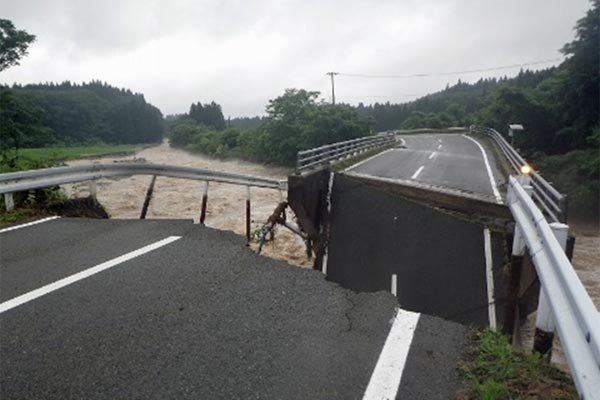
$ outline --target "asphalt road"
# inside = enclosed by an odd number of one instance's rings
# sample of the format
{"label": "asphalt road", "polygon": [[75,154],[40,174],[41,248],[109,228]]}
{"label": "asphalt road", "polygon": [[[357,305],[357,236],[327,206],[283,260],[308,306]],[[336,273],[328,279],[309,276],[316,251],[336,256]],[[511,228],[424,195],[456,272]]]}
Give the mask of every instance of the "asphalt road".
{"label": "asphalt road", "polygon": [[[346,172],[392,179],[453,189],[485,197],[493,201],[500,202],[499,191],[494,193],[494,186],[500,186],[505,182],[490,151],[485,149],[485,143],[482,139],[459,134],[423,134],[421,135],[407,135],[402,137],[405,143],[406,149],[398,148],[384,152],[379,155],[350,167]],[[482,152],[482,147],[486,153],[488,160],[487,164]],[[482,145],[481,149],[475,141]]]}
{"label": "asphalt road", "polygon": [[[324,279],[323,274],[257,255],[244,246],[244,238],[182,221],[128,221],[61,219],[0,234],[0,270],[2,298],[0,305],[0,399],[44,398],[51,399],[177,398],[182,399],[217,398],[272,399],[351,399],[387,397],[442,399],[453,398],[458,384],[456,364],[465,344],[465,329],[461,325],[424,315],[398,311],[396,298],[388,293],[354,293]],[[15,306],[14,298],[23,300]]]}

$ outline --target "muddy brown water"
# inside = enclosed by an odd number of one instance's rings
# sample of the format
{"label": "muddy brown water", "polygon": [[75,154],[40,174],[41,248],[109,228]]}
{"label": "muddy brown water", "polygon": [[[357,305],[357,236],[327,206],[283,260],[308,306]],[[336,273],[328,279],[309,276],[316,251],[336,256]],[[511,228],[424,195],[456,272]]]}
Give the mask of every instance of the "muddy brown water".
{"label": "muddy brown water", "polygon": [[[142,158],[151,163],[201,168],[280,179],[286,179],[291,170],[283,168],[269,167],[258,164],[237,160],[221,160],[172,148],[166,142],[158,146],[144,149],[136,153],[135,156],[103,158],[101,162],[122,161]],[[204,186],[204,182],[165,177],[157,177],[153,195],[146,218],[187,218],[199,222],[201,202]],[[151,176],[132,176],[134,177],[102,179],[97,181],[97,198],[112,218],[139,218],[146,191],[151,180]],[[227,184],[209,183],[207,214],[205,224],[216,229],[229,230],[241,235],[245,235],[246,186]],[[277,227],[274,242],[268,242],[263,251],[264,255],[285,260],[293,264],[305,267],[312,266],[313,260],[307,258],[304,243],[299,237],[282,227]],[[285,194],[273,189],[251,188],[252,205],[251,210],[253,232],[259,230]],[[62,186],[67,195],[73,197],[87,196],[89,191],[87,182]],[[82,159],[70,162],[69,165],[84,164],[101,160]],[[257,244],[253,242],[251,246],[256,249]]]}

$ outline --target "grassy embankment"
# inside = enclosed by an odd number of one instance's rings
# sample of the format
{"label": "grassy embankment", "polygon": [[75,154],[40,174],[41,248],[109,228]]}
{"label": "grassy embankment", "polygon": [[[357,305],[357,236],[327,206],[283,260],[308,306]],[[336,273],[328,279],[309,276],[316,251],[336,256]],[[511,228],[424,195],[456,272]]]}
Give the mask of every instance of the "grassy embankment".
{"label": "grassy embankment", "polygon": [[577,399],[578,397],[571,378],[563,372],[550,365],[548,361],[540,355],[527,353],[511,345],[507,337],[497,332],[489,330],[473,332],[473,344],[461,366],[461,371],[467,386],[456,398],[462,400],[480,399],[485,400],[532,399]]}

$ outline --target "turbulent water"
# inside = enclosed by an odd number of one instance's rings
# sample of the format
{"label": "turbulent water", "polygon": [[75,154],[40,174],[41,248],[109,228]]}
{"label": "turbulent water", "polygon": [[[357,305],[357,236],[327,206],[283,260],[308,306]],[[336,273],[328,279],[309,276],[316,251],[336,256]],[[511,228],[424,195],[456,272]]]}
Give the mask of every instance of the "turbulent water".
{"label": "turbulent water", "polygon": [[[148,210],[147,218],[189,218],[198,223],[201,207],[201,199],[204,187],[203,182],[165,177],[157,177],[153,197]],[[266,177],[280,179],[286,179],[289,169],[269,167],[237,160],[220,160],[171,148],[166,142],[161,145],[139,151],[134,157],[154,163],[210,169]],[[112,218],[139,218],[146,191],[151,180],[151,176],[135,176],[128,178],[102,179],[97,182],[97,198]],[[208,195],[208,204],[205,224],[210,227],[233,231],[238,234],[245,235],[245,211],[246,187],[228,184],[210,183]],[[312,260],[307,259],[303,241],[285,228],[278,227],[275,234],[275,240],[268,243],[263,251],[265,255],[286,260],[291,263],[302,266],[312,266]],[[252,232],[257,231],[265,222],[285,193],[270,189],[251,188],[252,208]],[[69,196],[86,196],[89,192],[87,183],[63,186]],[[104,158],[101,162],[110,162],[114,160],[132,160],[131,156],[130,157]],[[69,163],[73,165],[93,162],[93,160],[80,160]],[[256,248],[256,242],[251,245]]]}

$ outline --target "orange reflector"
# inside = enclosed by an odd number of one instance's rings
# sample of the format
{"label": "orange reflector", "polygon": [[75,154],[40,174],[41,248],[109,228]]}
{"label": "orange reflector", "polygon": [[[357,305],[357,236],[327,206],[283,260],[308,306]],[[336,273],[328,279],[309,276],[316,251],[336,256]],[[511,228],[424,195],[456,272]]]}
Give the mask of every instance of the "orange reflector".
{"label": "orange reflector", "polygon": [[531,174],[532,170],[532,169],[529,165],[525,164],[526,165],[521,166],[520,170],[522,175],[527,175]]}

